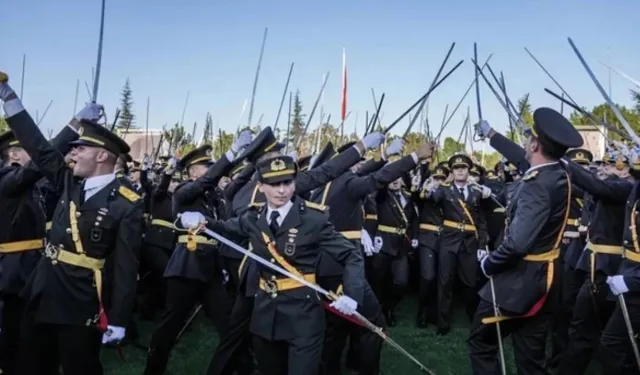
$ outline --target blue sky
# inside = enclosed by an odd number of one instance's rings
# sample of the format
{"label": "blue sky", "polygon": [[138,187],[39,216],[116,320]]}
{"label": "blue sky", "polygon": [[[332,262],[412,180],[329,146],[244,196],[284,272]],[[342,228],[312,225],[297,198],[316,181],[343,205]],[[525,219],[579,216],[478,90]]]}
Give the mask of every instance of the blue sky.
{"label": "blue sky", "polygon": [[[479,1],[373,0],[328,1],[186,0],[182,2],[163,0],[107,0],[103,61],[98,102],[103,103],[112,118],[126,77],[131,78],[138,126],[144,127],[147,97],[151,97],[149,128],[158,128],[179,121],[188,90],[190,97],[184,123],[189,130],[197,120],[201,131],[208,111],[224,130],[236,129],[244,100],[250,98],[264,27],[269,31],[253,115],[254,124],[264,112],[263,126],[274,123],[290,63],[295,62],[290,88],[300,90],[305,109],[309,112],[321,85],[324,72],[331,71],[324,98],[324,111],[338,119],[340,107],[342,48],[346,48],[349,79],[348,108],[352,113],[345,128],[353,129],[357,112],[359,132],[363,131],[365,110],[373,111],[371,88],[379,95],[386,93],[383,122],[390,123],[421,95],[432,80],[451,42],[457,43],[446,71],[461,59],[467,60],[432,96],[428,110],[433,129],[439,127],[446,105],[454,107],[473,78],[472,53],[476,41],[481,62],[492,52],[492,69],[504,72],[509,92],[514,99],[528,92],[534,106],[560,107],[557,101],[542,91],[545,87],[560,92],[523,50],[526,45],[580,104],[590,107],[603,101],[565,39],[570,35],[606,88],[610,73],[597,61],[602,60],[640,80],[640,72],[636,17],[640,12],[640,2],[633,0],[599,1],[562,0]],[[53,103],[41,127],[45,129],[59,129],[73,114],[76,79],[80,79],[79,109],[88,98],[84,81],[91,85],[91,74],[96,58],[101,0],[11,0],[2,5],[0,69],[10,74],[14,88],[19,92],[23,53],[27,56],[24,103],[32,113],[42,113],[52,99]],[[506,129],[506,115],[487,87],[483,87],[481,94],[484,117],[497,129]],[[457,137],[469,104],[473,122],[477,119],[473,90],[444,134]],[[631,84],[614,73],[610,74],[613,100],[629,106]],[[279,126],[286,126],[286,103]],[[408,122],[397,125],[395,132],[403,132]],[[318,112],[311,128],[317,127]]]}

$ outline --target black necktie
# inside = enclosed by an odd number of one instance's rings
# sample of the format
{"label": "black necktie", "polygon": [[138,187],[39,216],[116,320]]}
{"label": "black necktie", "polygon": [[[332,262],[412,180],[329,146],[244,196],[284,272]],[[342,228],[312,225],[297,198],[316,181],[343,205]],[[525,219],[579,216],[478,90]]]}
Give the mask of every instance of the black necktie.
{"label": "black necktie", "polygon": [[466,199],[464,192],[465,191],[464,188],[459,188],[460,193],[464,199],[465,197]]}
{"label": "black necktie", "polygon": [[79,202],[81,204],[83,204],[85,200],[85,182],[82,182],[81,186],[80,184]]}
{"label": "black necktie", "polygon": [[277,221],[280,215],[278,211],[272,211],[270,215],[270,222],[269,226],[272,233],[275,236],[280,227],[280,226]]}

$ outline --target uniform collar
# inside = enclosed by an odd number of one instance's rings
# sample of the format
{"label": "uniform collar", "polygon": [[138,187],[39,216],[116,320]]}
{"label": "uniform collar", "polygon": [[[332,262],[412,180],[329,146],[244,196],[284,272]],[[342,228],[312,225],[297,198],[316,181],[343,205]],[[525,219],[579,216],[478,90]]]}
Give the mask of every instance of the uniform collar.
{"label": "uniform collar", "polygon": [[84,191],[89,190],[97,188],[101,188],[107,185],[116,179],[115,173],[111,173],[105,175],[95,176],[87,178],[84,183]]}
{"label": "uniform collar", "polygon": [[266,218],[268,222],[271,218],[271,213],[276,210],[279,214],[278,221],[280,225],[284,220],[293,205],[293,201],[290,200],[284,205],[275,210],[268,206],[268,203],[267,206],[267,214]]}
{"label": "uniform collar", "polygon": [[525,175],[529,174],[534,171],[546,167],[556,165],[559,163],[556,160],[555,162],[545,163],[530,167],[524,174]]}

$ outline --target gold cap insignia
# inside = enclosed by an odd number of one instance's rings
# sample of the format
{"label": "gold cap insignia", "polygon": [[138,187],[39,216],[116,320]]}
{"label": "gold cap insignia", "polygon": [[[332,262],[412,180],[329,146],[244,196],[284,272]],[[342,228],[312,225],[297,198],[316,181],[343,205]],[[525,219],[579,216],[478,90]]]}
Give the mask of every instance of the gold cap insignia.
{"label": "gold cap insignia", "polygon": [[211,156],[212,154],[212,149],[207,149],[205,153],[206,156]]}
{"label": "gold cap insignia", "polygon": [[270,165],[271,172],[272,171],[280,171],[286,169],[286,167],[285,162],[281,159],[277,159],[273,161],[272,161]]}
{"label": "gold cap insignia", "polygon": [[582,152],[578,152],[576,155],[576,158],[579,159],[583,159],[585,158],[583,153]]}
{"label": "gold cap insignia", "polygon": [[456,158],[455,161],[455,163],[461,163],[463,162],[462,158]]}
{"label": "gold cap insignia", "polygon": [[84,128],[83,126],[79,126],[79,128],[77,130],[78,135],[82,136],[84,132]]}

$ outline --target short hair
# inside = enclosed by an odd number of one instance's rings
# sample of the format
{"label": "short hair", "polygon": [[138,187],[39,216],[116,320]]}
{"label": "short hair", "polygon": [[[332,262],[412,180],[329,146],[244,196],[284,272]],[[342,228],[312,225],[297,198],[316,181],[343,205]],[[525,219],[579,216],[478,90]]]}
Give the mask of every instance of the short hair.
{"label": "short hair", "polygon": [[566,154],[567,148],[559,145],[553,141],[543,133],[538,133],[537,140],[540,146],[540,150],[543,155],[548,158],[554,160],[560,160]]}

